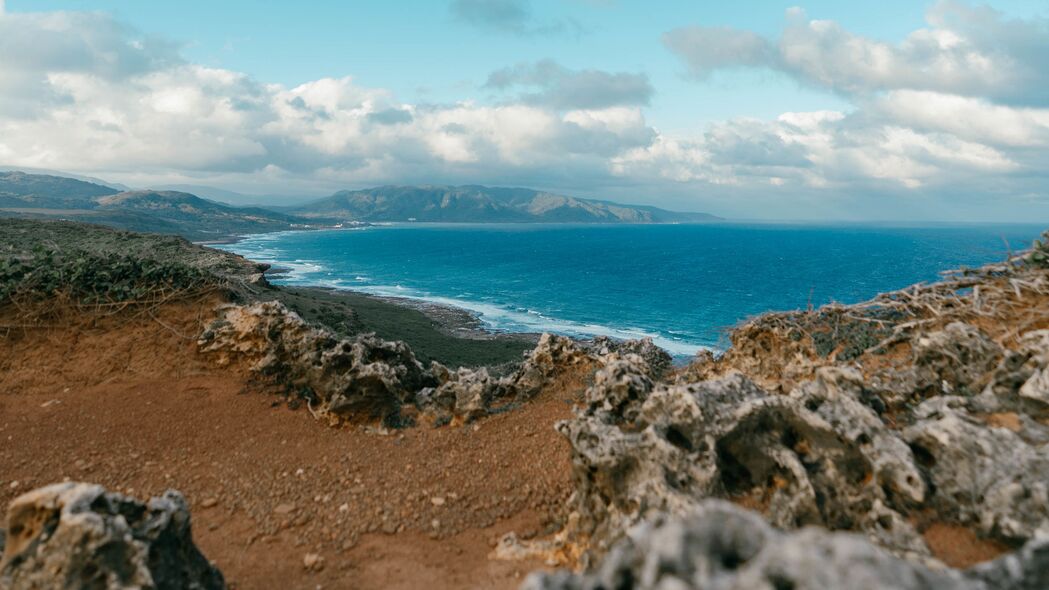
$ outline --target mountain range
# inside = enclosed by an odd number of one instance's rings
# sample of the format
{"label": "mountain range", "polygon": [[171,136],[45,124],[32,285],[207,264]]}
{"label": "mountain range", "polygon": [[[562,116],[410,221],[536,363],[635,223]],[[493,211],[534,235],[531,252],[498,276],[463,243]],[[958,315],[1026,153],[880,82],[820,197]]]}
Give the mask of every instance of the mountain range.
{"label": "mountain range", "polygon": [[719,219],[709,214],[675,212],[649,206],[625,205],[605,201],[579,198],[522,188],[503,188],[474,185],[462,186],[425,186],[386,186],[354,191],[341,191],[319,201],[292,209],[288,212],[307,218],[329,218],[373,222],[400,222],[404,221],[494,223],[517,222],[635,223],[672,223],[713,221]]}
{"label": "mountain range", "polygon": [[234,206],[181,191],[167,190],[121,190],[112,186],[69,177],[12,171],[0,173],[0,216],[72,219],[137,231],[179,234],[194,240],[218,240],[237,235],[332,225],[349,222],[529,223],[685,223],[714,221],[720,219],[710,214],[675,212],[649,206],[626,205],[605,201],[572,197],[524,188],[503,188],[479,186],[386,186],[354,191],[343,191],[305,205],[275,208]]}
{"label": "mountain range", "polygon": [[178,234],[197,241],[224,239],[236,235],[302,228],[311,222],[287,214],[255,207],[233,207],[182,192],[145,190],[123,191],[107,186],[70,178],[14,172],[0,172],[0,216],[32,218],[57,218],[88,222],[141,232]]}

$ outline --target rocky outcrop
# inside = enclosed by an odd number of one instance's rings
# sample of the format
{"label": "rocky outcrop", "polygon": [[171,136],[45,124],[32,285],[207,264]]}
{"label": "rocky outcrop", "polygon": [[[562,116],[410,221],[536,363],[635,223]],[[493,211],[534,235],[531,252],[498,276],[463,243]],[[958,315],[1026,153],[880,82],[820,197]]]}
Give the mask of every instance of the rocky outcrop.
{"label": "rocky outcrop", "polygon": [[1033,541],[1020,552],[967,571],[931,569],[885,552],[860,535],[829,532],[816,526],[785,534],[767,525],[759,516],[722,501],[707,500],[679,517],[659,516],[636,527],[613,546],[598,568],[583,575],[563,572],[531,574],[521,590],[596,590],[602,588],[664,589],[775,590],[877,590],[889,588],[900,590],[950,589],[955,590],[1023,590],[1049,587],[1049,540]]}
{"label": "rocky outcrop", "polygon": [[325,329],[313,327],[278,301],[246,305],[226,305],[219,310],[219,316],[198,339],[198,348],[221,365],[245,364],[250,371],[278,382],[308,401],[311,410],[336,422],[383,422],[391,426],[406,423],[401,410],[410,405],[430,416],[437,425],[456,420],[466,422],[529,400],[545,388],[559,385],[559,380],[570,377],[584,378],[625,351],[637,352],[639,370],[648,375],[660,375],[670,367],[670,356],[647,340],[620,342],[605,338],[584,342],[546,333],[511,374],[494,379],[485,368],[452,370],[436,362],[424,369],[404,342],[388,342],[369,334],[340,339]]}
{"label": "rocky outcrop", "polygon": [[388,342],[371,335],[363,335],[350,339],[337,339],[330,332],[310,326],[299,316],[278,302],[264,302],[244,306],[230,305],[220,310],[220,317],[207,328],[198,341],[201,351],[212,356],[222,365],[240,361],[247,362],[250,370],[261,375],[273,377],[317,405],[316,411],[337,420],[398,422],[401,405],[413,402],[414,392],[433,383],[433,378],[416,359],[407,345],[402,342]]}
{"label": "rocky outcrop", "polygon": [[498,379],[492,378],[486,368],[473,369],[463,368],[453,371],[437,363],[432,364],[431,373],[438,381],[437,388],[425,389],[417,395],[417,404],[420,409],[434,417],[436,423],[443,423],[456,419],[467,421],[522,403],[532,398],[545,388],[557,385],[558,380],[570,375],[588,375],[607,360],[596,352],[590,343],[584,343],[562,336],[543,334],[534,349],[528,352],[522,363],[510,374]]}
{"label": "rocky outcrop", "polygon": [[170,491],[143,504],[131,498],[105,491],[101,486],[82,483],[61,483],[41,488],[16,498],[9,506],[6,523],[7,536],[0,565],[0,590],[16,590],[65,588],[130,589],[178,589],[215,590],[225,588],[223,576],[200,552],[192,541],[189,509],[179,492]]}
{"label": "rocky outcrop", "polygon": [[908,365],[866,378],[856,367],[832,365],[816,369],[814,379],[801,382],[785,395],[768,392],[740,373],[703,381],[669,384],[652,381],[638,356],[619,357],[605,364],[586,393],[586,408],[557,427],[572,444],[580,538],[585,538],[593,556],[600,556],[634,524],[664,512],[683,515],[705,498],[727,498],[759,511],[776,527],[791,529],[809,525],[859,532],[895,554],[931,564],[933,556],[922,535],[922,527],[931,522],[957,523],[981,537],[1015,547],[1049,530],[1049,427],[1039,421],[1047,340],[1040,331],[1023,336],[1016,351],[1005,350],[972,326],[953,322],[943,330],[915,336]]}

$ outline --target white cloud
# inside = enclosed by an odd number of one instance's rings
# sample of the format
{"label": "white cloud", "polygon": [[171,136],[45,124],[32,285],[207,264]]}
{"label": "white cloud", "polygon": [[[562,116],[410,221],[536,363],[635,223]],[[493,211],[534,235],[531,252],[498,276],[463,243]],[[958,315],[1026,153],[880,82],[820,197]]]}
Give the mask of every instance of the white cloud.
{"label": "white cloud", "polygon": [[945,0],[936,4],[927,14],[928,27],[914,31],[899,43],[889,43],[853,34],[831,20],[810,20],[799,8],[788,11],[786,25],[779,39],[765,38],[748,31],[727,28],[685,27],[664,34],[664,44],[686,62],[694,76],[703,77],[716,69],[732,67],[764,67],[785,72],[805,83],[851,95],[898,89],[924,90],[987,98],[1021,104],[1049,104],[1049,70],[1044,65],[1049,59],[1049,19],[1010,20],[989,8],[973,8],[955,1]]}
{"label": "white cloud", "polygon": [[646,75],[638,73],[611,73],[598,70],[570,70],[561,66],[552,60],[548,59],[533,63],[520,64],[491,73],[484,87],[503,91],[518,88],[528,88],[536,91],[523,93],[515,99],[526,103],[549,106],[558,109],[587,108],[602,108],[626,105],[634,106],[647,105],[654,91]]}
{"label": "white cloud", "polygon": [[386,89],[363,87],[352,78],[322,78],[291,88],[258,80],[239,72],[187,63],[171,43],[143,35],[103,15],[75,13],[8,14],[0,18],[0,165],[56,169],[87,173],[138,185],[193,182],[266,192],[334,189],[381,183],[449,182],[527,185],[580,192],[629,190],[628,196],[708,193],[739,199],[771,195],[845,195],[874,201],[884,195],[984,194],[989,199],[1046,193],[1049,155],[1049,107],[1041,102],[1042,88],[997,90],[973,70],[1001,80],[1033,80],[1042,75],[1027,68],[1043,43],[1030,33],[1045,25],[1040,21],[1011,21],[945,3],[929,13],[930,26],[893,45],[854,36],[834,23],[807,20],[796,12],[779,42],[723,29],[686,29],[668,34],[665,42],[689,62],[698,77],[724,65],[773,65],[806,81],[846,93],[856,107],[848,111],[788,112],[773,120],[739,119],[715,123],[700,134],[678,135],[659,132],[646,121],[643,108],[653,91],[645,75],[566,69],[551,61],[520,65],[493,73],[488,86],[507,90],[511,98],[496,104],[465,99],[451,104],[406,103]]}

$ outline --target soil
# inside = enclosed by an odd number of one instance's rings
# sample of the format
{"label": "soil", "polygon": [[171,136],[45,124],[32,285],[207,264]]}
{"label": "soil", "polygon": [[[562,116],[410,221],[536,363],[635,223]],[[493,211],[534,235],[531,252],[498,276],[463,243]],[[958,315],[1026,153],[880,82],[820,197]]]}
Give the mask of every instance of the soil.
{"label": "soil", "polygon": [[364,428],[332,428],[313,419],[305,408],[294,410],[266,384],[253,382],[243,368],[216,369],[196,353],[195,337],[219,300],[207,297],[146,311],[125,310],[113,315],[51,303],[34,328],[25,328],[24,311],[0,308],[0,506],[27,490],[66,479],[93,482],[142,499],[172,488],[180,490],[191,504],[195,540],[235,588],[516,588],[526,572],[551,565],[535,561],[501,561],[488,558],[497,538],[513,530],[521,538],[540,538],[559,530],[571,486],[568,446],[553,429],[554,422],[568,417],[586,379],[563,380],[520,408],[469,425],[384,431]]}
{"label": "soil", "polygon": [[950,567],[959,568],[966,568],[999,557],[1013,549],[993,540],[979,538],[973,531],[961,526],[943,523],[934,523],[923,532],[923,536],[927,544],[934,555]]}

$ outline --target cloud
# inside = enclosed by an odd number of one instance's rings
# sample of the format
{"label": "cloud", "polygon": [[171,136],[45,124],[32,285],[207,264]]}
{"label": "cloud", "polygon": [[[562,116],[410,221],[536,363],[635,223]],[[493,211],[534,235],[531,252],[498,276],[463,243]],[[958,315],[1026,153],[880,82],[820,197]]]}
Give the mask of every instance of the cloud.
{"label": "cloud", "polygon": [[[481,105],[468,101],[447,105],[406,104],[386,90],[359,86],[352,78],[320,79],[292,88],[260,82],[241,73],[184,62],[166,43],[143,42],[144,36],[103,16],[58,13],[47,15],[16,15],[0,20],[9,34],[0,36],[4,56],[24,55],[24,60],[0,59],[0,79],[25,82],[0,88],[0,162],[14,166],[97,171],[122,177],[213,176],[286,180],[327,186],[402,181],[467,181],[481,177],[530,179],[596,178],[607,174],[607,158],[651,141],[653,133],[636,108],[594,106],[592,97],[562,109],[519,101],[497,105]],[[25,100],[21,108],[11,109],[12,97]]]}
{"label": "cloud", "polygon": [[777,63],[777,55],[772,43],[755,33],[726,27],[710,27],[692,26],[678,29],[665,33],[662,38],[665,45],[685,60],[693,76],[700,79],[704,78],[717,69],[748,66],[753,67],[766,66],[771,67]]}
{"label": "cloud", "polygon": [[394,125],[406,123],[411,123],[414,119],[410,111],[406,109],[395,108],[374,112],[367,114],[367,119],[372,122],[382,125]]}
{"label": "cloud", "polygon": [[648,104],[653,93],[653,89],[646,75],[639,73],[611,73],[598,70],[569,70],[549,59],[529,64],[520,64],[490,73],[485,88],[503,91],[514,89],[533,89],[533,92],[524,91],[516,99],[529,104],[548,106],[557,109],[598,109],[619,106],[640,106]]}
{"label": "cloud", "polygon": [[49,82],[49,77],[59,75],[88,75],[112,81],[119,81],[183,63],[174,44],[159,38],[141,34],[104,15],[93,13],[55,12],[56,13],[4,14],[0,21],[0,86],[3,90],[5,100],[0,103],[0,114],[28,115],[67,101],[71,98]]}
{"label": "cloud", "polygon": [[530,0],[452,0],[449,5],[449,11],[456,20],[486,30],[502,33],[510,33],[523,36],[537,36],[567,33],[580,34],[583,28],[572,19],[553,20],[548,22],[539,22],[533,17]]}
{"label": "cloud", "polygon": [[[188,63],[174,44],[144,34],[98,13],[6,14],[0,21],[0,165],[67,170],[139,185],[197,183],[270,193],[275,183],[290,191],[324,191],[372,184],[433,182],[511,184],[632,199],[683,194],[676,207],[748,213],[746,202],[763,203],[756,211],[792,214],[803,201],[808,206],[849,199],[875,211],[881,199],[939,199],[947,212],[954,198],[984,199],[998,211],[1032,207],[1049,188],[1049,106],[1038,104],[1037,93],[1001,92],[940,76],[940,83],[902,83],[908,71],[939,61],[902,43],[888,46],[890,58],[858,60],[855,72],[841,72],[836,56],[811,53],[812,62],[784,53],[783,42],[723,29],[682,29],[664,38],[676,52],[697,58],[689,66],[700,77],[720,67],[772,64],[810,83],[823,78],[853,102],[845,111],[789,112],[771,120],[742,118],[712,123],[704,131],[678,134],[657,130],[646,119],[645,108],[655,92],[645,74],[570,69],[550,60],[511,66],[492,73],[484,87],[500,100],[464,100],[447,104],[408,103],[386,89],[363,86],[351,77],[318,79],[293,87],[268,83],[238,72]],[[1008,33],[994,59],[1010,77],[1039,52],[1039,38],[1026,35],[1042,21],[998,21],[1006,34],[987,24],[984,14],[942,4],[928,17],[934,30],[950,25],[963,44],[982,47]],[[842,43],[862,55],[881,56],[881,44],[855,36],[832,23],[797,22],[798,32],[818,30],[820,51],[842,51]]]}
{"label": "cloud", "polygon": [[889,43],[850,33],[832,20],[810,20],[799,8],[788,11],[787,23],[779,39],[767,39],[752,32],[728,28],[684,27],[665,33],[664,44],[685,61],[693,75],[702,78],[715,69],[737,67],[760,67],[782,71],[806,84],[853,96],[903,89],[986,97],[1014,104],[1049,105],[1049,70],[1043,65],[1049,61],[1049,19],[1010,20],[990,8],[974,8],[955,2],[940,1],[927,14],[928,27],[916,30],[899,43]]}

